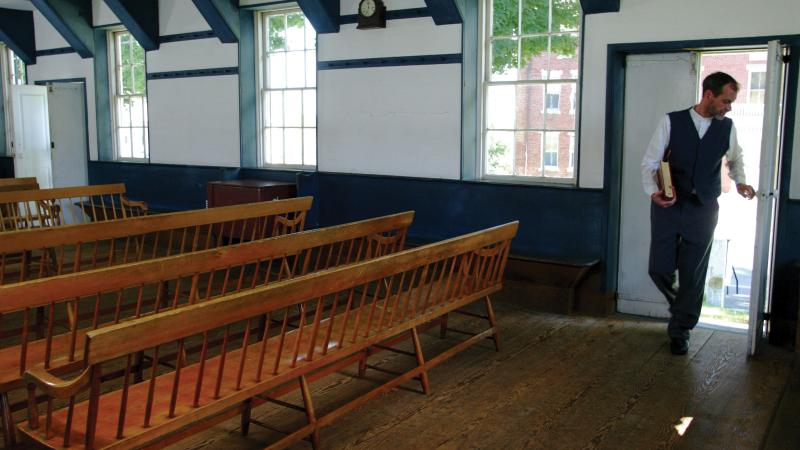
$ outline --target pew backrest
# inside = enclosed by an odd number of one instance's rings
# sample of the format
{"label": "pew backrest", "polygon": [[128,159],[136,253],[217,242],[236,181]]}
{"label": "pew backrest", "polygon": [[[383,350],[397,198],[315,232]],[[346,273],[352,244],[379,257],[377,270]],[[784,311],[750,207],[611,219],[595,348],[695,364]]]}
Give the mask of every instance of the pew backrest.
{"label": "pew backrest", "polygon": [[[61,359],[60,366],[69,367],[67,363],[79,360],[84,347],[82,340],[86,331],[170,309],[177,309],[309,273],[382,256],[403,249],[407,230],[413,219],[413,211],[326,228],[297,233],[230,246],[123,265],[0,286],[0,329],[13,327],[2,323],[22,324],[21,329],[14,329],[12,347],[19,347],[18,359],[12,362],[21,374],[30,364],[43,363],[49,368],[54,360]],[[0,387],[6,382],[9,389],[13,388],[17,378],[0,370]],[[35,312],[41,308],[45,309],[40,320],[36,321]],[[57,314],[66,305],[67,319]]]}
{"label": "pew backrest", "polygon": [[[125,448],[140,446],[240,404],[247,399],[348,356],[499,290],[511,240],[516,233],[517,222],[378,258],[312,274],[88,332],[83,374],[69,381],[60,380],[39,369],[26,373],[31,400],[37,386],[49,395],[71,397],[70,408],[54,422],[50,408],[41,422],[35,400],[30,403],[29,426],[22,431],[68,446],[77,444],[70,436],[83,436],[86,449],[118,445]],[[131,363],[136,353],[145,352],[158,361],[160,349],[174,348],[187,357],[178,359],[167,373],[154,371],[140,383],[130,379]],[[117,384],[110,401],[100,402],[101,393],[111,388],[102,382],[103,373],[123,362],[124,382]],[[275,331],[253,327],[263,316],[276,321]],[[89,400],[73,408],[76,393],[89,388]],[[217,349],[210,350],[210,336],[225,336]],[[299,308],[301,314],[294,327],[287,327],[288,318]],[[229,339],[232,328],[245,330],[238,340]],[[62,428],[37,431],[43,425],[48,429],[52,423],[67,424]],[[190,343],[196,343],[197,351],[187,353]],[[103,427],[97,427],[98,416],[103,418]]]}
{"label": "pew backrest", "polygon": [[16,191],[23,190],[30,190],[39,189],[39,185],[35,177],[23,177],[21,178],[0,178],[0,192]]}
{"label": "pew backrest", "polygon": [[5,233],[0,241],[0,285],[140,261],[218,247],[239,241],[228,236],[234,230],[250,241],[304,230],[306,215],[312,204],[311,196],[289,199],[147,216],[45,229],[23,230]]}
{"label": "pew backrest", "polygon": [[134,202],[125,198],[125,185],[121,183],[111,184],[45,189],[0,192],[0,232],[5,232],[24,229],[58,227],[63,225],[112,220],[139,216],[147,214],[147,208],[145,202]]}

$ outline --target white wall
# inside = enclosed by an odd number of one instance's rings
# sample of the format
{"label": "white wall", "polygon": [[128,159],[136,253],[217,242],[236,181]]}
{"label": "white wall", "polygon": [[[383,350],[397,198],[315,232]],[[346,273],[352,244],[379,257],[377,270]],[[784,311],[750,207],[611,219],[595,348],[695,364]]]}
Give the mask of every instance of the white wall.
{"label": "white wall", "polygon": [[[96,160],[98,154],[96,129],[94,67],[93,58],[83,59],[78,54],[74,53],[37,57],[37,63],[27,67],[28,83],[44,80],[86,78],[86,93],[87,121],[89,129],[88,140],[90,158]],[[68,47],[69,46],[61,36],[39,12],[35,10],[34,18],[35,35],[37,50]]]}
{"label": "white wall", "polygon": [[[461,145],[461,64],[437,64],[327,70],[318,72],[318,168],[322,171],[454,179],[460,178]],[[318,60],[327,61],[461,53],[461,25],[436,26],[430,17],[387,21],[387,29],[371,30],[357,30],[355,24],[341,25],[339,34],[325,34],[318,37]],[[420,0],[386,2],[393,9],[423,7],[425,2]],[[342,1],[342,15],[355,14],[357,1]]]}
{"label": "white wall", "polygon": [[[719,38],[739,38],[748,36],[789,35],[798,33],[798,18],[800,14],[800,3],[796,0],[702,0],[621,0],[621,7],[618,13],[587,15],[585,23],[582,106],[580,172],[580,187],[603,187],[605,125],[607,45],[615,43],[625,43],[671,41]],[[793,179],[800,177],[800,167],[796,166],[791,174]]]}

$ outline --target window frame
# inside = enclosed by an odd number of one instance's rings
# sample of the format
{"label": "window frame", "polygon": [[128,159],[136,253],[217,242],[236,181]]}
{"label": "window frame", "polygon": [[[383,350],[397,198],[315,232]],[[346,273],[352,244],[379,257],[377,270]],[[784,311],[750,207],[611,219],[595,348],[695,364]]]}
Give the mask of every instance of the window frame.
{"label": "window frame", "polygon": [[[126,32],[134,42],[141,46],[129,30],[122,28],[109,28],[106,33],[108,53],[109,99],[109,104],[111,124],[111,136],[114,161],[134,163],[150,163],[149,104],[147,84],[147,53],[143,48],[143,69],[145,90],[144,94],[122,95],[118,94],[118,86],[121,81],[118,77],[117,36]],[[135,127],[131,125],[127,127],[120,127],[118,122],[117,103],[118,97],[140,97],[144,100],[143,127]],[[145,157],[141,158],[135,157],[124,157],[120,155],[118,129],[127,128],[131,130],[135,128],[142,128],[144,132]]]}
{"label": "window frame", "polygon": [[14,59],[21,59],[15,54],[11,48],[4,44],[0,43],[0,70],[2,79],[0,79],[2,94],[0,99],[3,103],[3,118],[5,126],[5,147],[6,155],[10,156],[14,154],[13,141],[13,118],[11,114],[12,100],[10,93],[10,87],[13,85],[22,85],[27,84],[27,66],[22,62],[24,69],[22,82],[19,83],[15,76],[14,63]]}
{"label": "window frame", "polygon": [[[477,81],[476,85],[477,107],[476,147],[474,157],[474,178],[479,181],[519,184],[578,187],[579,177],[581,110],[582,85],[585,15],[582,10],[577,31],[537,33],[532,34],[548,36],[575,33],[578,40],[578,69],[568,69],[569,78],[547,80],[490,81],[487,75],[491,73],[491,36],[490,36],[493,0],[479,0],[477,10],[478,31],[477,36]],[[528,85],[542,85],[543,97],[546,97],[546,84],[574,84],[574,90],[571,95],[576,99],[571,98],[569,115],[574,115],[575,125],[574,129],[546,129],[532,131],[541,133],[541,160],[542,176],[488,174],[486,171],[486,146],[488,129],[487,124],[487,100],[489,86],[509,85],[513,86]],[[575,142],[569,158],[573,165],[565,169],[569,177],[559,178],[545,175],[544,157],[545,137],[548,132],[566,133],[571,135],[570,139]],[[545,98],[541,103],[542,113],[547,110]],[[529,34],[520,33],[514,37],[520,38],[529,37]],[[522,129],[509,130],[496,130],[516,133]],[[549,5],[552,6],[554,0],[550,0]]]}
{"label": "window frame", "polygon": [[[254,15],[255,26],[256,72],[255,83],[257,132],[257,167],[262,169],[308,171],[316,171],[318,166],[318,71],[316,66],[318,59],[318,33],[314,29],[314,81],[313,86],[308,86],[307,82],[302,87],[293,87],[271,88],[267,85],[268,79],[269,61],[266,49],[268,40],[266,23],[271,16],[286,15],[298,12],[304,16],[306,23],[310,26],[308,18],[298,5],[291,6],[280,6],[256,11]],[[299,91],[301,96],[300,113],[300,127],[288,127],[284,125],[279,127],[269,127],[283,130],[290,129],[299,129],[302,144],[301,157],[305,163],[305,131],[313,128],[314,138],[314,164],[302,164],[268,163],[265,148],[264,136],[266,128],[265,124],[264,97],[266,91],[282,91],[285,95],[286,91]],[[309,90],[314,90],[314,127],[306,126],[304,122],[306,104],[303,98],[303,92]],[[304,58],[305,75],[309,74],[308,60]],[[313,50],[304,42],[304,53]]]}

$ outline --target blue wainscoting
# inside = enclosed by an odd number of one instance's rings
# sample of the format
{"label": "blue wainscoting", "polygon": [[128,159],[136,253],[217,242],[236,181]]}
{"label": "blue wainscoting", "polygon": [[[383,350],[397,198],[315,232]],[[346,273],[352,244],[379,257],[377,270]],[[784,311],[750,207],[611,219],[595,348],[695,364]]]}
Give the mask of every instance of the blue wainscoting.
{"label": "blue wainscoting", "polygon": [[604,259],[606,247],[605,238],[605,198],[602,190],[495,184],[491,183],[323,173],[313,173],[300,176],[301,191],[315,191],[315,203],[318,207],[319,225],[324,226],[407,210],[416,210],[414,223],[409,232],[409,240],[420,242],[438,240],[515,220],[520,220],[520,229],[511,251],[516,254],[575,260]]}
{"label": "blue wainscoting", "polygon": [[8,156],[0,155],[0,178],[10,178],[14,177],[14,160],[13,156]]}

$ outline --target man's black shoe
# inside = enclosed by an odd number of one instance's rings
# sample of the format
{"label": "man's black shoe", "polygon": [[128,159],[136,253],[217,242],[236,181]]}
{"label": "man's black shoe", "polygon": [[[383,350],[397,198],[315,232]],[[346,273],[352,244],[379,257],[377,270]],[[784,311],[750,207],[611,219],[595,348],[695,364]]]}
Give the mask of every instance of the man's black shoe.
{"label": "man's black shoe", "polygon": [[677,355],[683,355],[687,353],[689,345],[688,343],[688,339],[682,338],[670,338],[670,350],[672,354]]}

